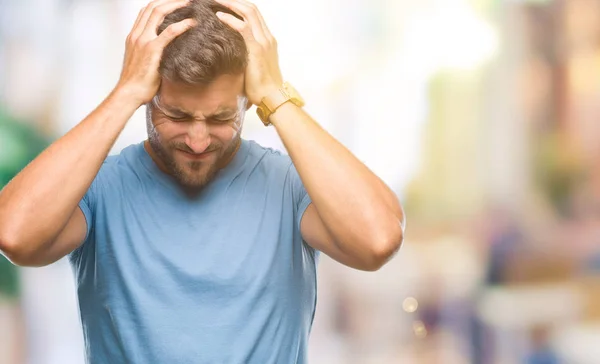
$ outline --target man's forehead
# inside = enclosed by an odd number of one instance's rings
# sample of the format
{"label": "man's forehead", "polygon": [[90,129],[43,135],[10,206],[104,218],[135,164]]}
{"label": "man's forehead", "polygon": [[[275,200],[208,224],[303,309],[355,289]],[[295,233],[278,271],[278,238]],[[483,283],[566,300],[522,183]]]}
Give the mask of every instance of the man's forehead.
{"label": "man's forehead", "polygon": [[163,98],[159,95],[157,95],[156,100],[157,105],[162,109],[168,111],[187,114],[191,115],[195,115],[199,113],[209,115],[224,113],[229,112],[237,112],[239,107],[239,102],[233,102],[220,103],[210,107],[187,106],[177,101],[177,99],[170,100]]}
{"label": "man's forehead", "polygon": [[244,96],[233,95],[226,97],[202,97],[198,95],[172,95],[167,92],[158,91],[155,101],[159,107],[167,111],[182,113],[199,116],[199,114],[206,116],[222,113],[231,112],[237,112],[240,107],[240,99]]}
{"label": "man's forehead", "polygon": [[190,84],[179,82],[174,82],[167,79],[163,78],[161,84],[161,89],[165,94],[184,95],[192,95],[210,97],[208,96],[221,97],[231,97],[240,95],[244,93],[244,75],[222,75],[219,76],[209,83],[203,84]]}

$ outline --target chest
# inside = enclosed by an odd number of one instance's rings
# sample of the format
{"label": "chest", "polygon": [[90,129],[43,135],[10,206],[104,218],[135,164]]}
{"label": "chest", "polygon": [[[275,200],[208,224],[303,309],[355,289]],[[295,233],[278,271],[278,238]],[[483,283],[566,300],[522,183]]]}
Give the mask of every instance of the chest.
{"label": "chest", "polygon": [[172,297],[195,299],[199,297],[213,301],[228,298],[233,299],[250,294],[287,297],[300,277],[293,267],[303,267],[302,241],[296,227],[293,204],[283,189],[246,184],[244,188],[226,188],[189,200],[158,196],[141,189],[132,189],[118,198],[105,199],[96,219],[96,257],[102,291],[109,298],[122,292],[141,291],[137,296],[166,299]]}

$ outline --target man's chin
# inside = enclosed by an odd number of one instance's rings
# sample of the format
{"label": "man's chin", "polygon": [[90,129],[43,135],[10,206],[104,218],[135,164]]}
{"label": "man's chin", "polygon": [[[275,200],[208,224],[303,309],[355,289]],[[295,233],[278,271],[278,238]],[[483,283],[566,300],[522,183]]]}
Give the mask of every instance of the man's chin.
{"label": "man's chin", "polygon": [[180,185],[187,190],[197,191],[202,189],[203,188],[210,182],[208,179],[204,178],[199,178],[195,176],[193,177],[186,176],[184,177],[180,176],[177,180]]}
{"label": "man's chin", "polygon": [[200,169],[194,168],[188,165],[185,165],[176,176],[176,178],[181,185],[186,188],[191,189],[200,189],[207,185],[214,177],[214,173],[211,165],[204,165],[200,166]]}

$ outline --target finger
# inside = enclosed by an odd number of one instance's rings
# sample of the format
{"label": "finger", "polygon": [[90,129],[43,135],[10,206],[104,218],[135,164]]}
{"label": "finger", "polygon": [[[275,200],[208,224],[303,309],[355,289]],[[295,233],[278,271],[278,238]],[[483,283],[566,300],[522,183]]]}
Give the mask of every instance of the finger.
{"label": "finger", "polygon": [[134,23],[133,29],[135,30],[137,28],[143,13],[146,7],[142,7],[138,13],[138,14]]}
{"label": "finger", "polygon": [[134,23],[133,27],[131,31],[128,35],[126,41],[129,42],[133,40],[137,39],[138,34],[137,29],[141,18],[143,13],[144,13],[145,7],[141,8]]}
{"label": "finger", "polygon": [[147,22],[144,30],[142,36],[148,37],[150,39],[154,39],[157,35],[157,29],[164,20],[167,15],[178,9],[189,5],[190,0],[172,0],[154,8],[151,13]]}
{"label": "finger", "polygon": [[151,2],[141,9],[140,13],[132,30],[131,35],[131,39],[136,40],[141,35],[144,30],[149,17],[154,7],[158,6],[168,1],[173,1],[171,0],[156,0]]}
{"label": "finger", "polygon": [[158,37],[155,41],[158,47],[163,49],[174,39],[178,36],[182,34],[193,27],[197,24],[196,20],[192,19],[185,19],[185,20],[169,25]]}
{"label": "finger", "polygon": [[244,4],[237,0],[215,0],[219,3],[225,6],[234,12],[242,17],[246,23],[248,23],[254,39],[255,39],[260,43],[266,45],[267,39],[264,33],[263,28],[257,16],[258,11],[254,5],[250,3]]}
{"label": "finger", "polygon": [[243,32],[244,31],[246,27],[246,23],[242,20],[241,20],[230,14],[219,11],[216,14],[219,19],[231,27],[239,32]]}
{"label": "finger", "polygon": [[221,12],[217,12],[216,14],[219,19],[223,22],[228,25],[235,30],[241,33],[241,34],[247,42],[249,40],[255,41],[254,36],[250,28],[245,21],[243,21],[230,14]]}
{"label": "finger", "polygon": [[248,1],[244,0],[237,0],[241,3],[245,4],[250,7],[254,7],[255,14],[262,28],[263,32],[264,35],[267,40],[271,40],[274,39],[270,31],[267,26],[263,16],[256,6]]}

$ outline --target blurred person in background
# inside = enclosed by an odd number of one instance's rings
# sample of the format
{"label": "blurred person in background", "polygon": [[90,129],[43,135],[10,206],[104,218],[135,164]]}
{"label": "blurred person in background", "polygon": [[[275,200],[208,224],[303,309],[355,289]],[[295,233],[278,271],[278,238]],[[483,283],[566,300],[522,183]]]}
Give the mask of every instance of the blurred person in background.
{"label": "blurred person in background", "polygon": [[551,328],[545,327],[536,327],[531,334],[532,345],[532,349],[531,351],[524,360],[526,364],[557,364],[561,363],[551,344],[551,335],[552,331]]}
{"label": "blurred person in background", "polygon": [[[341,263],[360,270],[378,270],[397,251],[403,239],[404,215],[395,193],[302,110],[303,100],[280,74],[276,43],[256,7],[244,0],[156,0],[141,10],[128,39],[123,69],[117,86],[95,111],[54,144],[10,182],[0,195],[0,248],[15,264],[41,267],[68,255],[75,273],[88,360],[92,362],[167,362],[171,361],[236,362],[306,362],[306,350],[316,302],[316,264],[321,251]],[[275,127],[290,157],[240,138],[245,111],[252,105],[256,105],[262,122]],[[133,112],[144,104],[147,109],[148,140],[107,159],[109,151]]]}

